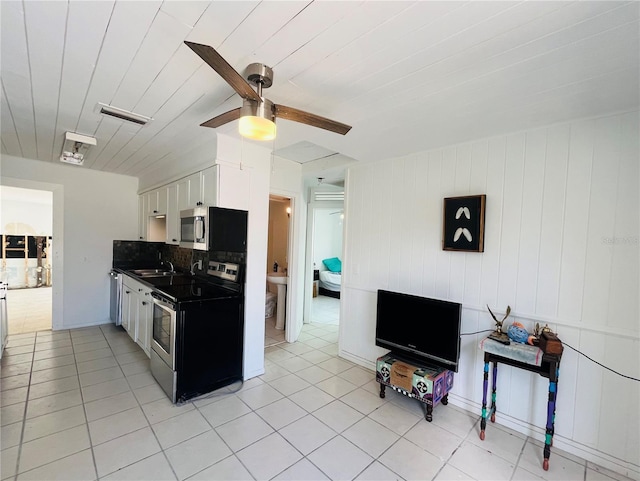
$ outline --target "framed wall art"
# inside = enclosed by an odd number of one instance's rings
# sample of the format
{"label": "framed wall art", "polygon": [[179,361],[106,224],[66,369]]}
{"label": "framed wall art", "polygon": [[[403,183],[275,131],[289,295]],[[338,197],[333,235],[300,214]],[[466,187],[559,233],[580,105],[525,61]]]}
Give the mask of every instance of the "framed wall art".
{"label": "framed wall art", "polygon": [[454,251],[479,252],[484,252],[484,233],[485,213],[486,195],[472,195],[474,196],[450,197],[444,199],[443,214],[443,250]]}

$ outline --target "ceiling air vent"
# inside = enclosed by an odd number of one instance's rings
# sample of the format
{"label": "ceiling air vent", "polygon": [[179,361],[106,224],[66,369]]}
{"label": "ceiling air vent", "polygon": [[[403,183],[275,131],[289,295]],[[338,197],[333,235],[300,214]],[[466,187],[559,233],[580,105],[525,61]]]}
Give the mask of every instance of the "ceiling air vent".
{"label": "ceiling air vent", "polygon": [[127,121],[140,125],[146,125],[148,122],[154,120],[150,117],[144,116],[145,115],[138,114],[106,104],[98,103],[98,110],[100,114]]}
{"label": "ceiling air vent", "polygon": [[314,196],[314,200],[318,202],[327,201],[344,201],[344,191],[328,192],[330,191],[324,191],[322,192],[315,192]]}

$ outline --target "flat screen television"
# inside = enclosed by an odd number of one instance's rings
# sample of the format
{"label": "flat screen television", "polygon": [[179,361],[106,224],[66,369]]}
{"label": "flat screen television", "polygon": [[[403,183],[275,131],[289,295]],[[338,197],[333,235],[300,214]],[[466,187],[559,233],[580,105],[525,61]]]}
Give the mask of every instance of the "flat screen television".
{"label": "flat screen television", "polygon": [[422,364],[434,364],[456,372],[458,371],[460,350],[461,304],[453,302],[379,289],[377,295],[376,345],[390,350],[399,357]]}

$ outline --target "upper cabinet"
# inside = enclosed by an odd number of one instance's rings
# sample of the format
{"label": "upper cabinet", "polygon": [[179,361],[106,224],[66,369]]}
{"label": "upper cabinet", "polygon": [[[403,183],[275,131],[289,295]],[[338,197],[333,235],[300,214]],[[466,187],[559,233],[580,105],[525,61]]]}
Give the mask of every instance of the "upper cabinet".
{"label": "upper cabinet", "polygon": [[188,208],[193,208],[204,205],[202,197],[202,172],[198,172],[193,174],[186,178],[189,184]]}
{"label": "upper cabinet", "polygon": [[146,213],[147,209],[146,204],[148,197],[145,195],[140,195],[138,198],[138,240],[146,240],[147,232],[148,217]]}
{"label": "upper cabinet", "polygon": [[178,204],[178,184],[174,183],[167,187],[167,203],[166,226],[166,238],[165,242],[168,244],[177,245],[179,244],[179,228],[180,224]]}
{"label": "upper cabinet", "polygon": [[218,176],[217,174],[221,166],[217,165],[206,169],[200,172],[201,201],[207,206],[218,206],[217,200],[218,188],[217,182]]}
{"label": "upper cabinet", "polygon": [[146,196],[146,213],[148,216],[161,215],[166,215],[167,211],[167,188],[165,187],[157,189],[142,195]]}
{"label": "upper cabinet", "polygon": [[214,166],[184,178],[177,182],[178,190],[178,210],[182,210],[194,208],[200,206],[215,206],[217,202],[217,171],[220,166]]}
{"label": "upper cabinet", "polygon": [[[179,245],[180,211],[194,208],[200,206],[213,206],[245,210],[249,209],[249,173],[234,166],[223,164],[217,164],[198,172],[190,175],[165,186],[143,194],[139,195],[139,235],[141,240],[157,241],[162,239],[168,244]],[[165,216],[163,234],[159,236],[157,216]]]}

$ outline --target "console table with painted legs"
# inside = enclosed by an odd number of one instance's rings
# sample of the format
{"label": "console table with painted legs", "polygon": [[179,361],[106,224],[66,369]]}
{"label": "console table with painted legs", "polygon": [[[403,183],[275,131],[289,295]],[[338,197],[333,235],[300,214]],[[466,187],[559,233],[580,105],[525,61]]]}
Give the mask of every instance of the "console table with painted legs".
{"label": "console table with painted legs", "polygon": [[[549,388],[547,404],[547,415],[545,441],[543,452],[543,469],[548,471],[550,452],[553,440],[559,370],[561,355],[544,354],[538,347],[515,343],[505,345],[487,338],[480,342],[479,346],[484,352],[483,393],[480,439],[485,440],[486,419],[490,418],[491,422],[495,422],[496,412],[497,368],[500,363],[536,373],[549,379]],[[487,395],[489,380],[490,364],[493,363],[492,376],[491,405],[487,411]]]}

